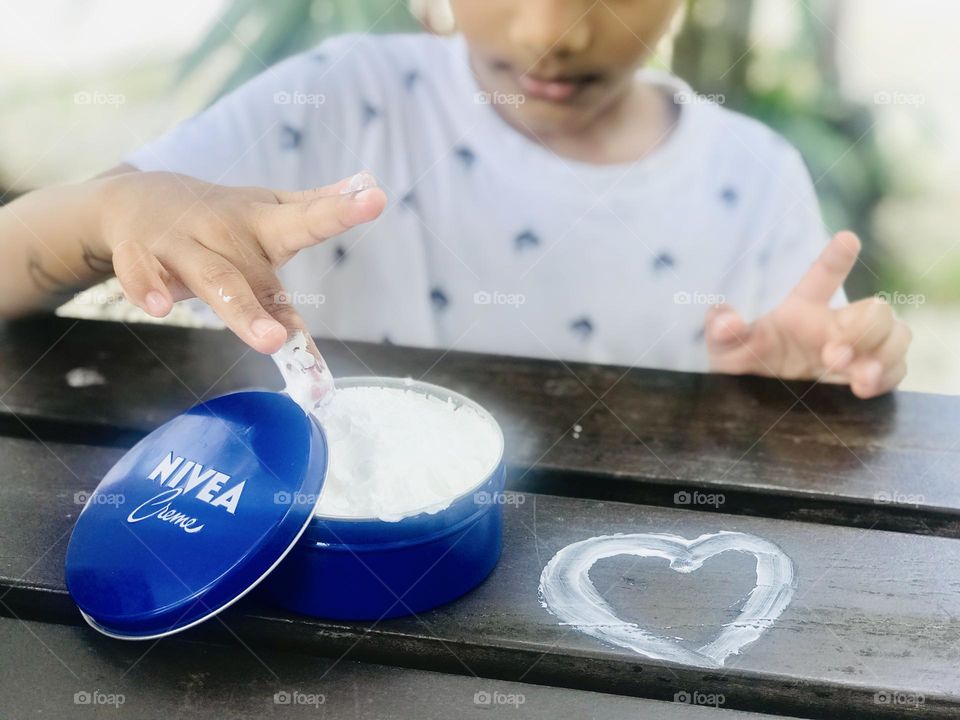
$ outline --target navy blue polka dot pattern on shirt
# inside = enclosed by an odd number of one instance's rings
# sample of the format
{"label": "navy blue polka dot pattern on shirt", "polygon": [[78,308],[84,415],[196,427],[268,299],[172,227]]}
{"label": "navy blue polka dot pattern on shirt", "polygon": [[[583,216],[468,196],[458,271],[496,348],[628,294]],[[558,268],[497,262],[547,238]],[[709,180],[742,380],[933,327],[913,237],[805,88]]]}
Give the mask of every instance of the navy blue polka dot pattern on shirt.
{"label": "navy blue polka dot pattern on shirt", "polygon": [[734,207],[737,203],[739,199],[739,194],[735,188],[728,186],[723,188],[720,194],[720,197],[724,204],[730,207]]}
{"label": "navy blue polka dot pattern on shirt", "polygon": [[445,292],[439,288],[435,288],[431,290],[430,296],[431,302],[435,310],[441,311],[445,309],[449,306],[449,300]]}
{"label": "navy blue polka dot pattern on shirt", "polygon": [[380,113],[379,109],[370,103],[366,101],[363,106],[363,124],[367,125],[374,120],[379,117]]}
{"label": "navy blue polka dot pattern on shirt", "polygon": [[420,76],[419,71],[415,70],[411,70],[405,74],[404,79],[404,84],[407,90],[412,90],[418,80]]}
{"label": "navy blue polka dot pattern on shirt", "polygon": [[411,189],[402,197],[400,202],[403,207],[415,210],[417,209],[418,205],[415,191]]}
{"label": "navy blue polka dot pattern on shirt", "polygon": [[540,239],[532,230],[525,230],[517,235],[514,240],[514,244],[517,251],[521,251],[527,248],[532,248],[540,245]]}
{"label": "navy blue polka dot pattern on shirt", "polygon": [[347,252],[345,248],[341,245],[337,245],[335,249],[335,254],[334,259],[335,265],[339,265],[345,260],[347,256]]}
{"label": "navy blue polka dot pattern on shirt", "polygon": [[584,316],[572,321],[569,326],[572,332],[578,336],[583,341],[589,340],[594,331],[594,326],[592,321],[588,317]]}
{"label": "navy blue polka dot pattern on shirt", "polygon": [[281,128],[280,144],[281,148],[289,150],[298,148],[302,139],[302,133],[298,130],[288,125],[283,125]]}
{"label": "navy blue polka dot pattern on shirt", "polygon": [[466,169],[471,169],[476,159],[475,153],[468,147],[464,145],[460,145],[455,149],[454,153],[460,160]]}
{"label": "navy blue polka dot pattern on shirt", "polygon": [[670,268],[674,268],[676,264],[674,258],[669,253],[661,252],[655,258],[653,264],[654,270],[658,272]]}

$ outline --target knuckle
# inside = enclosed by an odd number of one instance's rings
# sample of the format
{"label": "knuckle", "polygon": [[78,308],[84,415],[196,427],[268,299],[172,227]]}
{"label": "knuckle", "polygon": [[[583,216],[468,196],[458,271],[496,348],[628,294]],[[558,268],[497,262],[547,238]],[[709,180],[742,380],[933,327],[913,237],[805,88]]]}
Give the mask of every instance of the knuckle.
{"label": "knuckle", "polygon": [[322,202],[318,201],[312,202],[304,202],[298,206],[301,216],[301,221],[307,233],[313,241],[318,241],[324,240],[326,236],[322,231],[320,219],[326,211]]}
{"label": "knuckle", "polygon": [[260,314],[260,305],[252,298],[245,298],[242,300],[238,301],[235,311],[238,315],[245,317],[252,317]]}
{"label": "knuckle", "polygon": [[881,329],[891,315],[890,306],[884,303],[873,303],[867,307],[864,319],[868,330],[876,330]]}
{"label": "knuckle", "polygon": [[198,226],[195,230],[196,236],[202,238],[217,238],[230,232],[230,227],[219,214],[208,209],[207,211],[199,213],[197,220]]}
{"label": "knuckle", "polygon": [[268,229],[273,225],[272,220],[271,211],[275,206],[268,203],[257,201],[252,201],[245,206],[245,213],[250,226],[254,229]]}
{"label": "knuckle", "polygon": [[290,294],[282,289],[277,289],[263,295],[261,301],[263,308],[272,316],[279,320],[298,317],[296,311],[292,303]]}
{"label": "knuckle", "polygon": [[202,267],[200,273],[201,280],[206,284],[211,285],[234,282],[238,279],[239,275],[238,271],[223,262],[210,262]]}
{"label": "knuckle", "polygon": [[336,233],[343,232],[351,228],[354,224],[351,220],[353,210],[353,206],[349,200],[345,198],[337,205],[335,217],[337,225]]}

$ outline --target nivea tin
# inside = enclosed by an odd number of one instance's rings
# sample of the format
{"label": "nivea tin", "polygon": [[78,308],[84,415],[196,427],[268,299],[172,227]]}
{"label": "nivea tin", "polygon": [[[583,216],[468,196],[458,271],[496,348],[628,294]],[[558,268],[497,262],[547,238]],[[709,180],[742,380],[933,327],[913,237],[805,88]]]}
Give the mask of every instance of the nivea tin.
{"label": "nivea tin", "polygon": [[266,595],[283,607],[313,616],[362,620],[415,613],[452,600],[480,583],[496,565],[502,544],[503,436],[491,415],[464,396],[427,383],[381,378],[355,378],[338,381],[338,386],[364,385],[401,386],[474,408],[496,428],[500,449],[477,484],[438,512],[414,512],[393,523],[373,518],[318,517],[315,513],[327,472],[328,446],[321,426],[285,395],[261,391],[233,393],[201,403],[157,429],[124,455],[101,481],[78,518],[68,546],[65,569],[67,588],[89,624],[104,634],[125,639],[148,639],[176,633],[210,618],[259,585]]}
{"label": "nivea tin", "polygon": [[420,612],[453,600],[479,584],[495,568],[501,549],[503,507],[501,501],[505,480],[502,433],[495,419],[477,403],[455,392],[427,383],[402,379],[363,377],[337,380],[338,388],[365,386],[392,387],[430,395],[458,406],[467,406],[487,420],[499,438],[499,450],[478,482],[436,513],[414,511],[394,523],[372,518],[315,516],[297,545],[264,583],[264,589],[276,604],[299,613],[335,619],[380,619]]}

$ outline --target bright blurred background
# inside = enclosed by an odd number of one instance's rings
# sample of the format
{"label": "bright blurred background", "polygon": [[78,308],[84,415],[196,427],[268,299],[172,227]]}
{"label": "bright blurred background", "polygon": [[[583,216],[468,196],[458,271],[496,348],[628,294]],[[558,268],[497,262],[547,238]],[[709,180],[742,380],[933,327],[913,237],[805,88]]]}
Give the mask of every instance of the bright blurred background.
{"label": "bright blurred background", "polygon": [[[865,240],[865,257],[846,288],[853,298],[882,293],[915,331],[905,389],[960,394],[960,178],[960,42],[960,4],[954,0],[691,0],[677,32],[658,52],[657,63],[670,67],[702,93],[721,96],[727,106],[757,117],[782,132],[802,151],[811,169],[829,227],[855,229]],[[310,46],[328,35],[346,31],[424,31],[422,20],[440,33],[452,29],[444,0],[167,0],[163,3],[133,3],[122,0],[43,0],[33,3],[4,2],[0,34],[0,193],[7,201],[21,190],[88,177],[115,164],[124,154],[209,104],[214,98],[287,55]]]}

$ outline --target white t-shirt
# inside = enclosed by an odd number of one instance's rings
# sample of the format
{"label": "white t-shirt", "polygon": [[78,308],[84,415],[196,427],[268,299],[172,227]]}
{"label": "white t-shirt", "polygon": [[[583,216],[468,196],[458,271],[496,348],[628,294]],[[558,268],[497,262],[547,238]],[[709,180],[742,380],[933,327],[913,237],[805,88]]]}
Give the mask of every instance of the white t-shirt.
{"label": "white t-shirt", "polygon": [[299,253],[280,274],[314,335],[441,348],[689,370],[708,368],[702,325],[709,305],[725,299],[749,319],[772,309],[786,294],[825,245],[826,235],[810,177],[798,152],[764,125],[693,96],[685,83],[664,73],[642,72],[679,100],[677,126],[661,146],[639,162],[597,166],[558,156],[506,125],[482,94],[469,67],[464,39],[419,35],[344,35],[282,62],[126,159],[139,169],[174,171],[224,185],[253,185],[289,190],[322,186],[366,168],[375,174],[390,200],[381,219]]}

